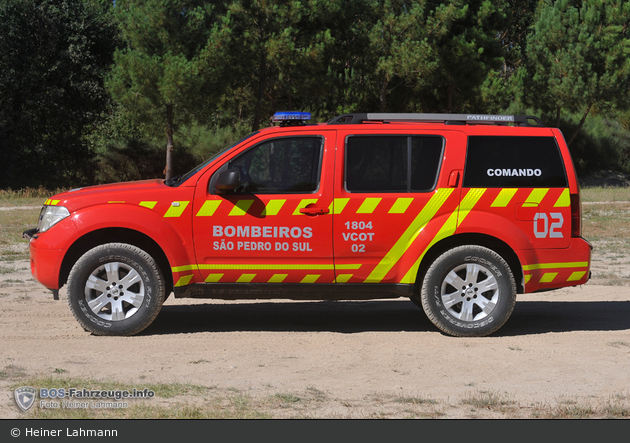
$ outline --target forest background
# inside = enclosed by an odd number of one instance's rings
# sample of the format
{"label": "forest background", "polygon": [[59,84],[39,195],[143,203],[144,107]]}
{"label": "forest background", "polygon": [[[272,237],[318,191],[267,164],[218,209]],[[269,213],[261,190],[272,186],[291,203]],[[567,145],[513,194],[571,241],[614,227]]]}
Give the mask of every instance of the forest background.
{"label": "forest background", "polygon": [[[162,0],[0,0],[0,189],[19,189],[27,187],[63,188],[182,174],[252,131],[269,125],[272,113],[282,110],[309,111],[316,123],[349,112],[493,113],[537,115],[546,125],[561,128],[569,145],[580,176],[608,170],[630,173],[630,2],[626,0],[414,0],[313,0],[291,1],[267,0],[196,1]],[[166,168],[168,152],[172,157],[172,168]]]}

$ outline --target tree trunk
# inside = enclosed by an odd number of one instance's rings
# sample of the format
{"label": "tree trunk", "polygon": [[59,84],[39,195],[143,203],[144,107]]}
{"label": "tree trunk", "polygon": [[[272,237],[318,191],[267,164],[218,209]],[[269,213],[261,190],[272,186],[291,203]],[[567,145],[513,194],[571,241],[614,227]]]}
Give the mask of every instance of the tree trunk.
{"label": "tree trunk", "polygon": [[594,103],[590,103],[587,108],[576,130],[567,144],[569,147],[574,140],[576,136],[581,129],[588,115],[593,104]]}
{"label": "tree trunk", "polygon": [[173,105],[171,104],[166,105],[167,117],[167,136],[166,159],[165,176],[166,180],[172,178],[173,174]]}
{"label": "tree trunk", "polygon": [[379,95],[379,99],[380,105],[379,112],[384,113],[386,108],[387,87],[388,87],[389,82],[387,78],[385,78],[381,86]]}
{"label": "tree trunk", "polygon": [[556,120],[556,128],[559,128],[560,124],[561,108],[560,106],[557,107]]}

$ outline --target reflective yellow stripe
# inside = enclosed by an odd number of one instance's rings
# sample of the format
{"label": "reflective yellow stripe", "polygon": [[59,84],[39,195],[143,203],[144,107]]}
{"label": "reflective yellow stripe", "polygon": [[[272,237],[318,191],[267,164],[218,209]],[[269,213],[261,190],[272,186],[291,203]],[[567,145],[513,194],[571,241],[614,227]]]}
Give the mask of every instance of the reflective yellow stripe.
{"label": "reflective yellow stripe", "polygon": [[365,214],[369,214],[373,213],[376,208],[382,199],[383,198],[365,198],[365,199],[357,211],[357,213]]}
{"label": "reflective yellow stripe", "polygon": [[338,274],[335,280],[336,283],[345,283],[349,281],[352,278],[353,274]]}
{"label": "reflective yellow stripe", "polygon": [[539,205],[549,190],[549,188],[540,188],[538,189],[533,189],[532,191],[524,203],[522,207],[533,207]]}
{"label": "reflective yellow stripe", "polygon": [[335,198],[329,207],[329,211],[334,214],[341,214],[341,213],[347,204],[350,199],[348,198]]}
{"label": "reflective yellow stripe", "polygon": [[152,209],[156,206],[157,202],[158,201],[141,201],[139,204],[139,206],[145,207],[147,208]]}
{"label": "reflective yellow stripe", "polygon": [[302,199],[296,208],[293,213],[293,215],[304,215],[300,213],[300,209],[304,208],[308,205],[317,203],[318,199]]}
{"label": "reflective yellow stripe", "polygon": [[445,238],[454,234],[457,228],[463,221],[486,191],[486,188],[478,188],[474,189],[470,189],[466,195],[462,200],[460,206],[456,208],[435,236],[402,279],[400,283],[409,284],[415,283],[420,263],[428,250],[436,243]]}
{"label": "reflective yellow stripe", "polygon": [[588,267],[588,262],[566,262],[564,263],[543,263],[528,265],[523,265],[523,270],[533,270],[543,269],[566,268],[573,268]]}
{"label": "reflective yellow stripe", "polygon": [[398,198],[392,206],[388,213],[398,213],[400,214],[405,213],[408,208],[413,201],[415,199],[411,198]]}
{"label": "reflective yellow stripe", "polygon": [[533,276],[530,274],[526,275],[524,275],[524,283],[527,284],[531,278]]}
{"label": "reflective yellow stripe", "polygon": [[179,279],[175,285],[173,286],[177,287],[182,286],[189,284],[192,278],[193,278],[193,274],[188,274],[190,275],[185,275],[179,278]]}
{"label": "reflective yellow stripe", "polygon": [[544,273],[540,280],[540,283],[545,283],[552,282],[554,279],[558,274],[557,272],[553,272],[551,273]]}
{"label": "reflective yellow stripe", "polygon": [[309,274],[304,277],[300,283],[315,283],[321,275],[313,275]]}
{"label": "reflective yellow stripe", "polygon": [[253,199],[251,200],[238,200],[228,215],[231,216],[241,216],[245,215],[253,203],[254,201]]}
{"label": "reflective yellow stripe", "polygon": [[219,206],[221,202],[221,200],[206,200],[196,215],[199,216],[213,216],[215,212]]}
{"label": "reflective yellow stripe", "polygon": [[289,274],[275,274],[267,281],[270,283],[279,283],[284,281],[288,275]]}
{"label": "reflective yellow stripe", "polygon": [[380,282],[398,261],[420,233],[426,225],[435,215],[454,190],[453,188],[441,188],[435,193],[397,241],[365,280],[365,282]]}
{"label": "reflective yellow stripe", "polygon": [[486,188],[476,188],[474,189],[470,189],[466,195],[463,199],[459,207],[457,227],[461,224],[486,191]]}
{"label": "reflective yellow stripe", "polygon": [[277,215],[287,200],[283,199],[273,199],[268,202],[263,210],[261,214],[263,216],[270,216]]}
{"label": "reflective yellow stripe", "polygon": [[256,276],[256,274],[243,274],[235,281],[238,283],[248,283],[252,281]]}
{"label": "reflective yellow stripe", "polygon": [[108,201],[108,204],[123,204],[126,202],[124,201]]}
{"label": "reflective yellow stripe", "polygon": [[49,199],[43,204],[48,205],[56,205],[61,201],[59,200],[53,200]]}
{"label": "reflective yellow stripe", "polygon": [[554,205],[554,207],[569,207],[570,205],[570,192],[568,188],[565,188],[558,199]]}
{"label": "reflective yellow stripe", "polygon": [[194,264],[192,265],[188,265],[177,267],[172,267],[172,272],[182,272],[199,269],[198,265]]}
{"label": "reflective yellow stripe", "polygon": [[512,188],[506,188],[501,190],[490,207],[506,207],[516,193],[518,189]]}
{"label": "reflective yellow stripe", "polygon": [[222,278],[224,274],[209,274],[204,281],[209,283],[214,282],[219,282],[221,278]]}
{"label": "reflective yellow stripe", "polygon": [[576,271],[572,273],[567,280],[568,281],[577,281],[579,280],[585,275],[586,271]]}
{"label": "reflective yellow stripe", "polygon": [[171,205],[167,211],[164,215],[164,217],[180,217],[190,202],[188,201],[176,201],[171,203]]}
{"label": "reflective yellow stripe", "polygon": [[356,270],[361,268],[362,264],[342,264],[338,265],[328,264],[194,264],[177,267],[173,267],[172,272],[181,272],[193,270],[331,270],[335,269],[342,270]]}

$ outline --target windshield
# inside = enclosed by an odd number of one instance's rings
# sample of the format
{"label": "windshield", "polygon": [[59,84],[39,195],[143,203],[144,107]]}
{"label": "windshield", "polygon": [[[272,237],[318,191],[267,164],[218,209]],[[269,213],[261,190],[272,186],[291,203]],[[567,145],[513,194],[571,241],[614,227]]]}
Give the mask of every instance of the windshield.
{"label": "windshield", "polygon": [[231,145],[221,150],[214,155],[209,159],[192,169],[192,170],[185,174],[173,177],[165,181],[165,184],[168,186],[174,187],[178,186],[183,183],[198,172],[209,164],[225,152],[249,138],[258,133],[260,131],[255,131]]}

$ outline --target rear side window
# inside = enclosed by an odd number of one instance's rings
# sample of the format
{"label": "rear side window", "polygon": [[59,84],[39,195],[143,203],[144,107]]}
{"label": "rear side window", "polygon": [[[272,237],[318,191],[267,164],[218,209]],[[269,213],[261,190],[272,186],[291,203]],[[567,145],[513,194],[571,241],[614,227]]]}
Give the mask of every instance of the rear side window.
{"label": "rear side window", "polygon": [[564,187],[568,185],[563,161],[555,137],[488,136],[469,136],[463,185],[465,187]]}
{"label": "rear side window", "polygon": [[435,186],[442,157],[444,141],[442,137],[434,136],[349,136],[346,141],[346,190],[350,192],[426,192],[432,190]]}

